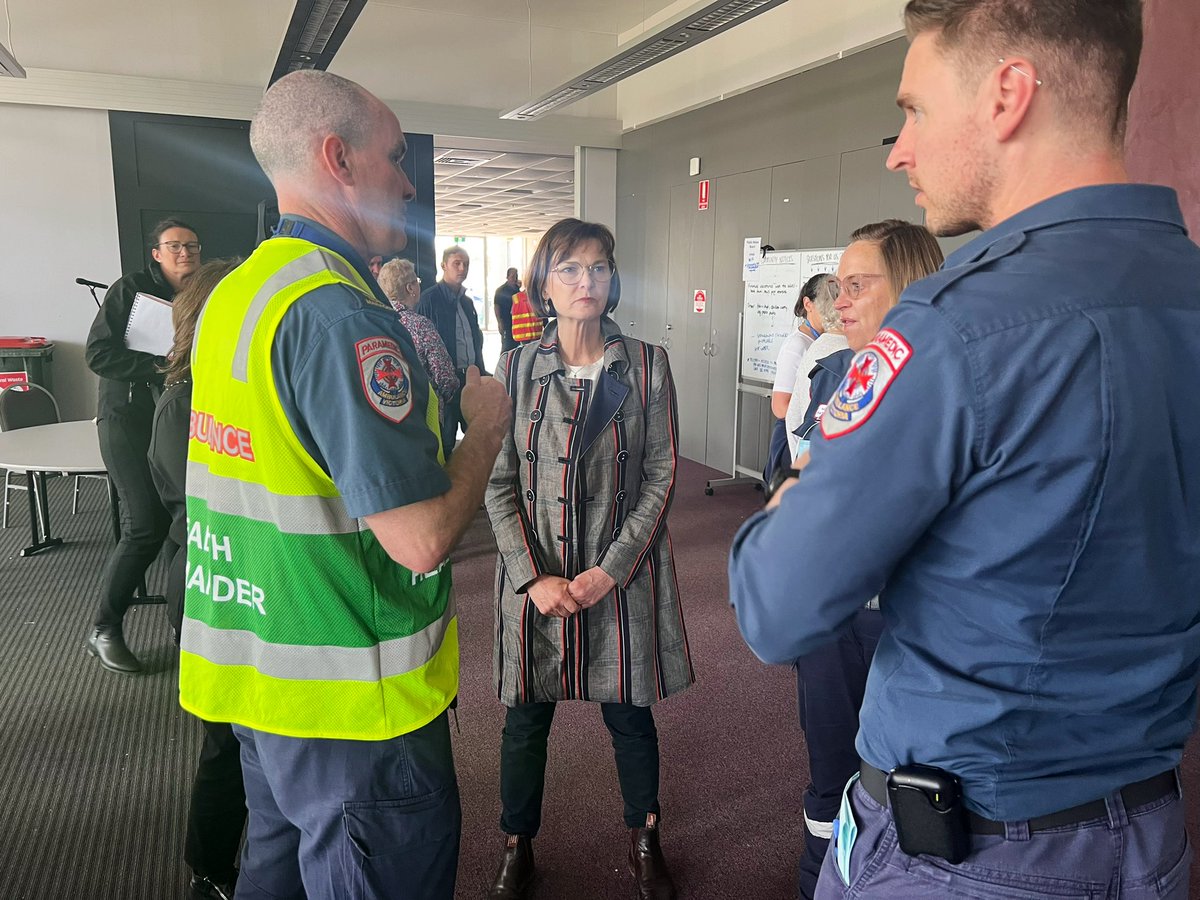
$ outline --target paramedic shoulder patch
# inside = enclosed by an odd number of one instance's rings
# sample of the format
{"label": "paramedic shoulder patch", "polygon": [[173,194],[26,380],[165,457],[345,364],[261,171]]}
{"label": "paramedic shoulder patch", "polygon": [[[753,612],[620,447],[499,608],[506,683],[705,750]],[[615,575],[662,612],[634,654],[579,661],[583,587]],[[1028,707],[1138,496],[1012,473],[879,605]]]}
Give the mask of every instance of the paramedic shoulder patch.
{"label": "paramedic shoulder patch", "polygon": [[855,430],[867,421],[878,406],[891,383],[911,358],[913,352],[911,347],[900,334],[891,329],[882,329],[855,358],[820,420],[822,433],[828,439],[836,438]]}
{"label": "paramedic shoulder patch", "polygon": [[396,423],[402,422],[411,412],[413,405],[413,386],[410,370],[397,343],[391,338],[380,336],[359,341],[354,345],[365,394],[373,409],[385,418]]}

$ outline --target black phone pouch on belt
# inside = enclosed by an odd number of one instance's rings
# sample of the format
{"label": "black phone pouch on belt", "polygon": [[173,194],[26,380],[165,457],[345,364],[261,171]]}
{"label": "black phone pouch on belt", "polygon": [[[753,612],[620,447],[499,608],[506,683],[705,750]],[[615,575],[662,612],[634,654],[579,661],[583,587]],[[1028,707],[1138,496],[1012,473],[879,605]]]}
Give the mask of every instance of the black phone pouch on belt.
{"label": "black phone pouch on belt", "polygon": [[911,856],[927,854],[939,857],[955,864],[964,860],[970,852],[970,833],[959,779],[951,773],[935,767],[914,764],[898,766],[887,775],[888,798],[901,850]]}

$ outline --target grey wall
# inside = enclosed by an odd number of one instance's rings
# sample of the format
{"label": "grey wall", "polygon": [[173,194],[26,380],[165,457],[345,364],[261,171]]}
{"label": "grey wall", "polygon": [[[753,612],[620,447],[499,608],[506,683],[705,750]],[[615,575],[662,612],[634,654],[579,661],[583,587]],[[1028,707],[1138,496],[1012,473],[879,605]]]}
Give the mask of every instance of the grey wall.
{"label": "grey wall", "polygon": [[[728,472],[732,466],[738,318],[742,303],[741,258],[743,238],[759,236],[779,250],[844,245],[855,227],[887,217],[924,221],[904,175],[886,172],[883,141],[898,134],[903,120],[894,100],[907,43],[898,40],[832,64],[625,135],[618,162],[617,257],[622,272],[623,298],[616,316],[628,334],[669,347],[679,398],[682,455]],[[767,399],[743,395],[739,464],[761,468],[772,420]],[[711,180],[709,210],[697,211],[697,182],[703,177]],[[708,310],[702,315],[692,312],[692,293],[699,287],[708,290]],[[702,176],[688,177],[688,159],[702,157]]]}

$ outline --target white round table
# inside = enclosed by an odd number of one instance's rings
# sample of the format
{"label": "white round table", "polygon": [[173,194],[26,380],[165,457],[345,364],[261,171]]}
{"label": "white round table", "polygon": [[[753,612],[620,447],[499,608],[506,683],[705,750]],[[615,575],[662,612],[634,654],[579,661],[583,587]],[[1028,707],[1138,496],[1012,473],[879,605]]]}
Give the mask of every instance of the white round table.
{"label": "white round table", "polygon": [[27,474],[30,482],[29,498],[32,544],[20,551],[20,556],[29,556],[62,543],[62,538],[51,537],[44,475],[49,472],[72,474],[107,474],[100,452],[96,424],[92,419],[28,427],[0,433],[0,468]]}

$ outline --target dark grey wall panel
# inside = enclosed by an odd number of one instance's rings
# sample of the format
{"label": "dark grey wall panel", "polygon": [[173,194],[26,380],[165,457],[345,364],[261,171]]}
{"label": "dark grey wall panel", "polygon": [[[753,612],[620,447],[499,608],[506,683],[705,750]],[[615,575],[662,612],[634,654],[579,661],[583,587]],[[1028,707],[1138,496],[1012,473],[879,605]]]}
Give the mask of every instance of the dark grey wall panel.
{"label": "dark grey wall panel", "polygon": [[[772,180],[770,168],[721,177],[713,185],[713,206],[711,212],[715,214],[715,249],[713,259],[713,284],[708,306],[711,316],[711,342],[708,405],[709,430],[705,464],[724,471],[732,471],[734,448],[734,409],[739,353],[737,338],[739,316],[742,310],[744,294],[742,246],[745,237],[766,236],[769,228]],[[741,420],[745,434],[741,441],[740,463],[757,468],[758,455],[765,457],[767,446],[758,442],[763,426],[760,397],[743,398]],[[725,248],[735,247],[738,253],[725,252]]]}
{"label": "dark grey wall panel", "polygon": [[[248,121],[110,111],[109,115],[122,272],[143,269],[150,261],[147,234],[165,216],[178,216],[196,227],[204,244],[204,258],[248,255],[255,247],[258,203],[263,199],[275,204],[274,191],[250,150]],[[424,283],[432,284],[437,272],[434,259],[433,136],[407,133],[408,151],[403,167],[417,190],[417,199],[408,209],[409,246],[403,255],[413,260]],[[121,273],[109,273],[113,280]]]}
{"label": "dark grey wall panel", "polygon": [[701,212],[696,209],[696,189],[687,183],[672,188],[670,198],[669,265],[666,321],[672,324],[673,346],[670,357],[679,396],[681,453],[688,458],[701,460],[705,458],[709,427],[708,408],[709,358],[706,350],[710,339],[709,314],[699,315],[692,312],[692,299],[696,288],[711,292],[714,231],[712,211]]}

